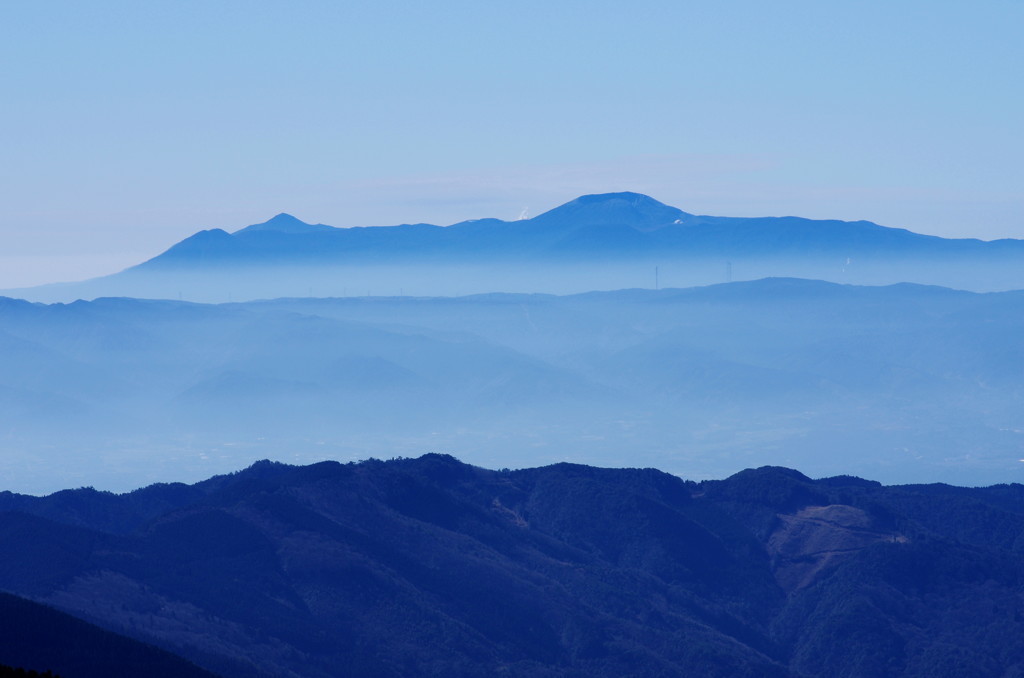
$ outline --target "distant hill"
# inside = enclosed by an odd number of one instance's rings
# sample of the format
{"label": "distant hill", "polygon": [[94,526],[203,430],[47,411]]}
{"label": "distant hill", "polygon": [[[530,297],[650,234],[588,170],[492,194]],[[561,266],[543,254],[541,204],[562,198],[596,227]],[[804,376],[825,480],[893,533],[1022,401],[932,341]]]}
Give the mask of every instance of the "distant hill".
{"label": "distant hill", "polygon": [[779,466],[746,470],[727,479],[695,483],[651,469],[605,469],[569,464],[499,472],[463,464],[449,456],[433,454],[418,458],[298,467],[268,462],[191,486],[156,486],[121,496],[79,489],[41,498],[0,496],[0,586],[181,653],[209,669],[237,677],[429,676],[672,676],[814,678],[1003,677],[1024,671],[1024,616],[1019,592],[1024,582],[1024,486],[1016,484],[973,489],[943,485],[888,486],[846,475],[815,480]]}
{"label": "distant hill", "polygon": [[429,224],[344,228],[305,223],[286,213],[231,233],[216,228],[195,233],[154,258],[119,273],[89,281],[10,291],[11,295],[39,301],[68,301],[105,295],[219,301],[288,296],[343,296],[365,294],[445,295],[501,291],[563,293],[630,287],[681,286],[774,276],[802,277],[863,284],[915,282],[982,291],[1024,287],[1024,240],[945,239],[865,222],[821,221],[790,217],[736,218],[693,215],[638,193],[586,195],[535,217],[518,221],[478,219],[443,227]]}

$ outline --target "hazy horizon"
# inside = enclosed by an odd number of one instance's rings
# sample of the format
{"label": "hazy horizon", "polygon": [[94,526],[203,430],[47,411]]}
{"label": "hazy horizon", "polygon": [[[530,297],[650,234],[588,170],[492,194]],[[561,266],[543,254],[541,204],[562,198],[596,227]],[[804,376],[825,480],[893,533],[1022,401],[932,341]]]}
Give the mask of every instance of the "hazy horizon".
{"label": "hazy horizon", "polygon": [[[402,2],[288,5],[267,1],[213,7],[197,3],[157,6],[113,0],[94,5],[62,1],[0,7],[1,57],[9,66],[0,78],[6,162],[0,172],[0,289],[86,280],[140,264],[203,229],[236,231],[285,211],[304,221],[339,227],[533,217],[585,194],[632,191],[692,214],[731,217],[788,216],[870,223],[950,238],[1024,238],[1023,90],[1013,86],[1024,51],[1018,36],[1024,5],[1007,1],[978,6],[918,2],[840,6],[797,0],[769,6],[749,0],[707,7],[650,0],[625,6],[579,2],[501,7],[451,0],[428,6]],[[625,252],[647,235],[642,218],[634,232],[566,230],[548,251],[578,256],[586,271],[517,260],[504,269],[466,245],[461,260],[405,272],[293,269],[287,281],[253,268],[258,287],[239,292],[216,265],[224,250],[197,244],[193,261],[212,265],[192,280],[172,272],[149,287],[119,278],[96,294],[232,301],[264,296],[457,295],[478,292],[560,292],[697,285],[770,276],[795,276],[847,283],[923,282],[979,291],[1018,289],[1016,256],[945,259],[900,259],[892,232],[851,260],[844,250],[867,232],[849,233],[836,248],[782,226],[777,243],[803,256],[798,265],[759,244],[758,258],[730,259],[748,243],[743,232],[695,266],[653,259],[585,259],[592,252]],[[65,359],[93,368],[93,358],[51,336],[35,339],[0,335],[14,353],[35,345],[42,370]],[[62,399],[40,401],[15,378],[4,397],[39,414]],[[275,257],[280,243],[265,240],[265,254]],[[384,262],[392,252],[384,242],[374,253]]]}
{"label": "hazy horizon", "polygon": [[0,179],[0,288],[76,280],[121,270],[204,228],[238,229],[281,212],[341,227],[424,221],[443,225],[473,218],[533,216],[584,193],[635,190],[692,213],[733,216],[778,216],[862,220],[947,237],[1024,237],[1023,92],[1014,85],[1024,46],[1018,38],[1024,7],[1018,2],[836,5],[793,1],[769,6],[747,0],[712,7],[652,0],[624,7],[578,2],[507,8],[449,0],[428,5],[257,2],[216,7],[192,3],[158,7],[110,0],[96,5],[67,2],[6,4],[0,11],[3,109],[5,162]]}
{"label": "hazy horizon", "polygon": [[[75,255],[66,254],[58,255],[0,255],[0,290],[15,290],[53,284],[78,282],[114,274],[142,263],[164,252],[179,241],[175,241],[155,252],[129,252],[117,254],[98,252]],[[206,229],[219,229],[232,233],[251,225],[263,223],[280,214],[287,214],[310,224],[322,224],[336,228],[354,228],[368,226],[379,226],[388,227],[411,223],[433,223],[423,219],[410,219],[401,223],[387,224],[381,223],[340,226],[315,219],[298,217],[290,212],[278,212],[251,224],[223,226],[211,225]],[[494,218],[510,221],[537,216],[525,209],[515,217],[474,216],[458,221],[431,224],[437,226],[447,226],[465,221]],[[718,280],[689,278],[677,286],[688,286],[696,284],[712,284]],[[717,214],[707,216],[744,217],[771,217],[780,215],[749,215]],[[944,236],[950,238],[969,238],[989,241],[1003,238],[981,238],[971,235]],[[78,277],[54,278],[61,275],[54,270],[68,271],[69,276],[78,271]],[[616,289],[614,285],[603,285],[592,289]],[[575,197],[553,206],[552,209],[581,196]],[[635,284],[628,284],[623,287],[646,286]],[[10,284],[4,284],[8,280],[21,281]],[[768,272],[749,279],[773,274]],[[781,215],[807,218],[805,215]],[[898,227],[879,224],[893,229]],[[702,217],[702,213],[690,212]],[[671,207],[680,207],[667,203]],[[550,210],[544,209],[541,214]]]}

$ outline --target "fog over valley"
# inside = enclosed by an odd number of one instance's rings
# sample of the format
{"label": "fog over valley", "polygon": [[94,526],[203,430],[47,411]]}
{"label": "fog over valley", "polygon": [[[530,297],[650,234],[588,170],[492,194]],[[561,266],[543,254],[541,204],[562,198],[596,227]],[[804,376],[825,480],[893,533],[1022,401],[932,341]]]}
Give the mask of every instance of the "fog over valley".
{"label": "fog over valley", "polygon": [[976,293],[909,284],[869,287],[779,278],[684,289],[627,290],[566,296],[499,294],[446,298],[382,297],[283,299],[214,305],[115,298],[47,305],[6,298],[0,306],[0,415],[5,453],[0,461],[9,489],[35,493],[82,485],[123,491],[159,480],[196,480],[265,458],[304,463],[322,459],[352,460],[440,451],[486,467],[526,467],[566,460],[608,466],[652,466],[690,478],[718,478],[755,465],[787,465],[813,475],[858,474],[889,482],[934,481],[990,485],[1021,473],[1024,292]]}
{"label": "fog over valley", "polygon": [[984,484],[1016,478],[1024,467],[1022,304],[1024,284],[1024,241],[950,240],[862,222],[816,221],[792,217],[753,219],[696,216],[639,193],[585,195],[529,220],[478,219],[446,227],[419,225],[338,229],[284,215],[234,232],[204,230],[140,265],[103,278],[20,290],[0,303],[0,469],[9,489],[37,493],[85,485],[123,492],[157,480],[195,481],[267,458],[296,463],[449,453],[486,468],[523,467],[568,461],[608,466],[651,466],[689,478],[721,478],[747,467],[782,464],[815,475],[856,473],[888,482],[931,481]]}

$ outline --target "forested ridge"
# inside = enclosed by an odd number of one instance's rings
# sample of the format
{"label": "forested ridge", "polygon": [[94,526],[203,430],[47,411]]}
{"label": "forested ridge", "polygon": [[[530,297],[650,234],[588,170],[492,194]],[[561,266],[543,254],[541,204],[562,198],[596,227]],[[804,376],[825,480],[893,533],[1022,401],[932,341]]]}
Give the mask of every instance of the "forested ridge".
{"label": "forested ridge", "polygon": [[730,676],[812,678],[1015,676],[1024,671],[1024,487],[1016,484],[973,489],[944,485],[888,486],[849,476],[812,480],[796,471],[774,467],[748,470],[719,481],[692,482],[651,469],[606,469],[564,463],[535,469],[492,471],[464,464],[449,456],[432,454],[420,458],[294,466],[268,462],[193,485],[158,485],[122,495],[80,489],[38,498],[0,494],[0,548],[15,555],[0,566],[0,586],[168,649],[224,676],[336,676],[342,666],[352,675],[389,676]]}

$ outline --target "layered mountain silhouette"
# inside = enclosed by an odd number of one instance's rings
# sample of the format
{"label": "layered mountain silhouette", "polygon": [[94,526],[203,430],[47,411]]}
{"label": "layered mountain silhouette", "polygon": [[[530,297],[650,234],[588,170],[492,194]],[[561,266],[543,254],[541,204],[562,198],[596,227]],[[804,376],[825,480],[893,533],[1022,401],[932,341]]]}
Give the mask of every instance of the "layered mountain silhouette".
{"label": "layered mountain silhouette", "polygon": [[157,485],[120,496],[80,489],[38,498],[0,493],[1,587],[176,652],[225,676],[549,676],[686,676],[828,678],[1007,676],[1024,671],[1024,619],[1019,591],[1023,584],[1024,487],[1015,484],[972,489],[938,485],[885,487],[850,475],[814,480],[776,466],[744,471],[725,480],[695,483],[651,469],[605,469],[569,464],[500,472],[466,465],[449,456],[432,454],[420,458],[297,467],[263,461],[244,471],[191,485]]}
{"label": "layered mountain silhouette", "polygon": [[126,489],[167,478],[195,480],[284,453],[296,462],[447,450],[480,465],[530,466],[566,459],[612,466],[635,462],[697,477],[722,477],[749,465],[788,464],[819,476],[850,472],[896,483],[924,479],[986,484],[1019,477],[1024,410],[1024,294],[1015,292],[981,294],[913,285],[862,287],[793,279],[771,279],[688,289],[632,290],[565,296],[501,294],[454,298],[375,298],[291,299],[216,305],[124,299],[49,305],[0,299],[0,475],[10,487],[37,493],[81,485]]}
{"label": "layered mountain silhouette", "polygon": [[583,196],[533,218],[516,221],[477,219],[444,227],[424,224],[377,227],[335,228],[321,224],[307,224],[286,213],[232,233],[219,229],[203,230],[155,257],[120,273],[90,281],[14,291],[11,295],[39,301],[63,301],[101,296],[185,298],[202,302],[288,296],[350,296],[373,294],[445,295],[501,291],[563,293],[616,288],[693,285],[772,276],[802,277],[865,284],[916,282],[983,291],[1024,287],[1024,240],[944,239],[862,221],[809,220],[796,217],[736,218],[693,215],[635,192]]}

